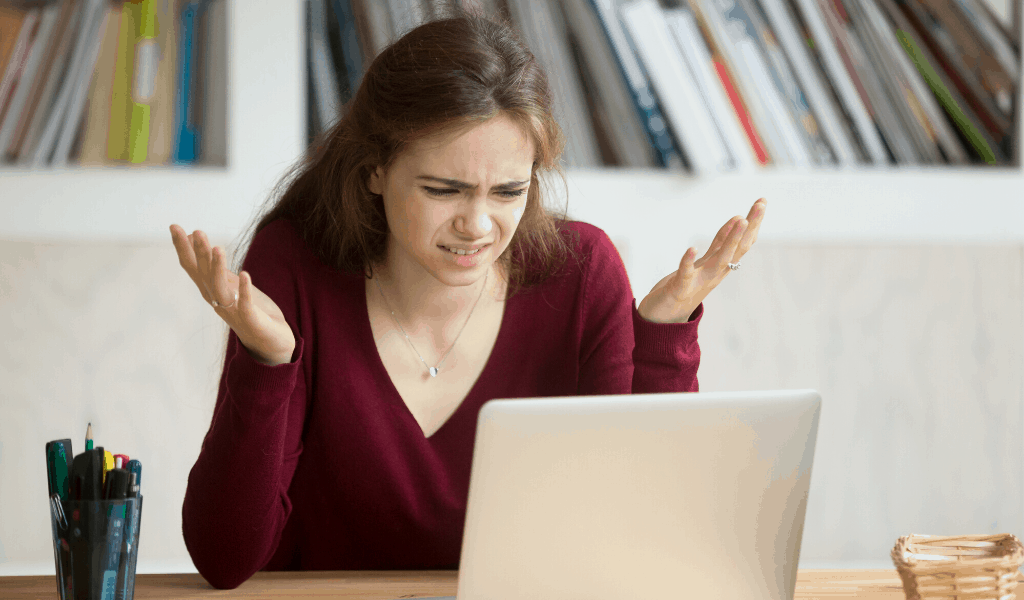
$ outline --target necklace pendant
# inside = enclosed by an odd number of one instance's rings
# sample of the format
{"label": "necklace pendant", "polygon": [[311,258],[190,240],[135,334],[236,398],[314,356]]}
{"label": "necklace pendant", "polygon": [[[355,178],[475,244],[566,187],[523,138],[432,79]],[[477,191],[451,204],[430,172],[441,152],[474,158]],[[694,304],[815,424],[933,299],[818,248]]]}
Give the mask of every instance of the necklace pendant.
{"label": "necklace pendant", "polygon": [[437,367],[429,367],[429,372],[431,376],[432,377],[436,377],[438,373],[438,371]]}

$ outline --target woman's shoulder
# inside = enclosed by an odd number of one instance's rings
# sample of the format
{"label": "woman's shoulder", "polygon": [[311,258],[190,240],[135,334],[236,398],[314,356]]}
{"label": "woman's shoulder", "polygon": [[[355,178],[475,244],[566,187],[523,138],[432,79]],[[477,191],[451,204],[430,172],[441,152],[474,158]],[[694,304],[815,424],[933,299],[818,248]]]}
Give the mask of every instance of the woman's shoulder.
{"label": "woman's shoulder", "polygon": [[287,273],[298,279],[308,279],[302,274],[321,269],[321,264],[304,238],[298,224],[288,218],[277,218],[264,225],[254,233],[245,252],[243,268],[246,270],[259,269],[278,276]]}
{"label": "woman's shoulder", "polygon": [[602,255],[609,251],[616,251],[606,231],[592,224],[583,221],[563,220],[558,222],[558,228],[569,246],[577,256],[577,260],[596,255]]}
{"label": "woman's shoulder", "polygon": [[266,224],[253,235],[247,254],[260,259],[277,263],[287,264],[294,268],[317,268],[321,263],[298,223],[288,218],[278,217]]}
{"label": "woman's shoulder", "polygon": [[292,220],[280,217],[269,222],[256,232],[252,239],[250,248],[255,249],[274,251],[294,251],[300,249],[306,245],[297,226]]}

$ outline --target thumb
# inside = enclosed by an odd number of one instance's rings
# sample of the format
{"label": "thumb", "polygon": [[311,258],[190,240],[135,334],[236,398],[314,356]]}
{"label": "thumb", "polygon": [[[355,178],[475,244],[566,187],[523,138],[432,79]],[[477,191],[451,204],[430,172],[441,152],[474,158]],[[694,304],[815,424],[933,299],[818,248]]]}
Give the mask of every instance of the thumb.
{"label": "thumb", "polygon": [[694,264],[694,258],[696,254],[695,248],[691,247],[686,250],[679,263],[679,272],[684,275],[689,271],[692,271]]}

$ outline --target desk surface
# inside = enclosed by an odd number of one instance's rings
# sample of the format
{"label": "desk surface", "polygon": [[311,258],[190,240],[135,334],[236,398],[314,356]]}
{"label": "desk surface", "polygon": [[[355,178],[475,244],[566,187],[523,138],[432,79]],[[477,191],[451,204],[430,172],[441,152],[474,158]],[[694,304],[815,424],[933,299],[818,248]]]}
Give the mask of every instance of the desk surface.
{"label": "desk surface", "polygon": [[[452,596],[456,594],[457,571],[308,571],[304,572],[260,572],[234,590],[215,590],[199,574],[139,574],[136,579],[135,598],[139,600],[164,599],[189,600],[211,598],[254,598],[280,600],[294,600],[328,596],[334,598],[369,600],[386,600],[440,596]],[[902,600],[904,596],[901,583],[895,569],[865,570],[808,570],[799,570],[795,598],[801,600],[828,598],[853,598],[875,600]],[[55,576],[0,576],[0,598],[7,600],[32,600],[56,597]],[[1024,581],[1024,576],[1018,576],[1018,582]]]}

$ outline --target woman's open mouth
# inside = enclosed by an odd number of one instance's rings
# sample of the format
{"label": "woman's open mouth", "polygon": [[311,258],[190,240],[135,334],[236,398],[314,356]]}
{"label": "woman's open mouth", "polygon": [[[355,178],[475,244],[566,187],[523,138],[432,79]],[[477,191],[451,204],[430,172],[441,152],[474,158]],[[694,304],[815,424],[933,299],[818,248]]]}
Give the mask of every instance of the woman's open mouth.
{"label": "woman's open mouth", "polygon": [[461,267],[474,267],[481,263],[483,259],[483,251],[489,248],[491,244],[487,244],[474,248],[463,248],[440,245],[438,247],[443,250],[450,261]]}

